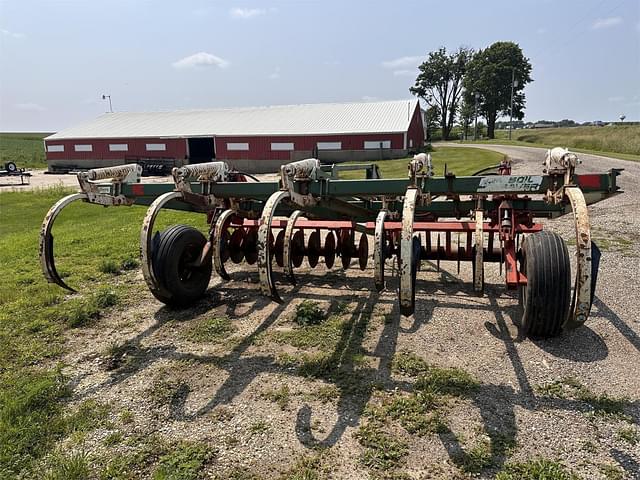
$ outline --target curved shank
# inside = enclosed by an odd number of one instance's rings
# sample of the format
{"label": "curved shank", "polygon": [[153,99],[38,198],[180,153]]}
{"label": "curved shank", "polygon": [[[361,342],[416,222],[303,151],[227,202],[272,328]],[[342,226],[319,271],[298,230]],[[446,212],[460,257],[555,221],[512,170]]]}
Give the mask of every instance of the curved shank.
{"label": "curved shank", "polygon": [[413,314],[415,305],[414,284],[412,277],[412,265],[415,260],[413,257],[414,252],[413,243],[413,225],[416,201],[419,193],[419,189],[412,187],[408,187],[403,204],[402,225],[402,229],[400,243],[400,257],[399,261],[400,277],[400,310],[403,316],[409,316]]}
{"label": "curved shank", "polygon": [[281,200],[291,197],[288,191],[278,191],[271,195],[265,204],[259,226],[258,231],[257,249],[258,253],[258,266],[260,282],[260,287],[263,294],[269,296],[277,302],[281,302],[281,298],[278,294],[272,274],[272,267],[270,251],[270,237],[272,220],[277,206]]}
{"label": "curved shank", "polygon": [[44,219],[41,229],[39,243],[39,256],[43,272],[48,282],[56,284],[72,292],[77,291],[68,286],[62,279],[56,269],[53,249],[54,245],[53,242],[52,227],[57,217],[62,210],[71,203],[78,200],[85,200],[89,197],[83,193],[75,193],[67,196],[61,199],[50,208]]}
{"label": "curved shank", "polygon": [[165,204],[172,200],[182,198],[183,194],[180,192],[172,191],[164,194],[155,199],[148,209],[144,218],[141,230],[140,239],[140,253],[141,265],[144,278],[150,290],[170,298],[172,295],[161,287],[158,281],[153,270],[152,243],[154,223],[159,212]]}

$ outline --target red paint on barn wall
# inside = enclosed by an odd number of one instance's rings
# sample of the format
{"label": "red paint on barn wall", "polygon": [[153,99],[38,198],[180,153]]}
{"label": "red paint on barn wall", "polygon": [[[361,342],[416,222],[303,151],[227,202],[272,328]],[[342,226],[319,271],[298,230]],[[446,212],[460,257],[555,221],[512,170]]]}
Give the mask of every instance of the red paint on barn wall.
{"label": "red paint on barn wall", "polygon": [[[423,122],[422,117],[422,112],[418,103],[414,112],[408,129],[407,136],[407,149],[411,150],[412,148],[416,149],[423,146],[425,138]],[[412,140],[413,145],[412,146],[410,140]]]}
{"label": "red paint on barn wall", "polygon": [[[145,158],[167,158],[184,159],[187,154],[186,139],[139,138],[133,139],[100,139],[54,140],[45,140],[45,146],[64,145],[64,152],[46,152],[46,160],[91,160],[102,159],[117,160],[134,157]],[[147,144],[166,144],[166,151],[149,151],[145,148]],[[128,151],[109,151],[109,144],[128,144]],[[92,145],[92,151],[75,151],[75,145]]]}
{"label": "red paint on barn wall", "polygon": [[[341,142],[341,151],[364,150],[364,141],[391,141],[391,149],[404,149],[404,133],[391,133],[387,134],[355,134],[289,136],[267,136],[255,137],[251,136],[241,137],[216,136],[216,158],[236,160],[241,159],[259,159],[290,160],[291,151],[271,151],[271,143],[294,143],[294,151],[312,151],[316,146],[318,142]],[[227,143],[248,143],[250,150],[227,150]]]}

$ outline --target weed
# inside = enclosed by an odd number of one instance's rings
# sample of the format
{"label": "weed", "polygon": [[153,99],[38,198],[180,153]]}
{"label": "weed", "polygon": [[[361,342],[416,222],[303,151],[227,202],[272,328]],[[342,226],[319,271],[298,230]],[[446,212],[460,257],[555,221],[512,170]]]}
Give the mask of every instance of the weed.
{"label": "weed", "polygon": [[618,438],[632,445],[637,445],[640,441],[640,434],[632,427],[626,427],[618,430],[617,435]]}
{"label": "weed", "polygon": [[106,446],[114,446],[118,444],[122,441],[123,437],[123,433],[120,431],[114,431],[105,437],[103,444]]}
{"label": "weed", "polygon": [[214,454],[208,446],[200,443],[190,442],[183,442],[178,444],[169,452],[159,458],[158,464],[153,473],[153,480],[195,480],[205,464]]}
{"label": "weed", "polygon": [[133,270],[139,267],[140,263],[135,257],[131,256],[130,256],[123,259],[120,264],[120,269],[127,271],[129,270]]}
{"label": "weed", "polygon": [[94,294],[94,300],[97,307],[104,308],[108,308],[113,306],[118,303],[118,295],[113,290],[108,288],[102,287]]}
{"label": "weed", "polygon": [[297,459],[294,465],[280,476],[280,480],[319,480],[326,477],[329,472],[322,462],[323,452],[318,453],[320,454],[312,455],[304,455]]}
{"label": "weed", "polygon": [[120,420],[122,424],[127,425],[132,424],[134,421],[134,417],[133,413],[129,410],[123,410],[120,414]]}
{"label": "weed", "polygon": [[589,406],[594,414],[601,416],[608,416],[620,418],[626,418],[625,411],[630,402],[625,398],[610,397],[607,393],[597,394],[591,391],[578,380],[572,377],[568,377],[553,382],[546,385],[537,387],[537,391],[544,395],[559,398],[572,398],[585,403]]}
{"label": "weed", "polygon": [[415,391],[440,395],[466,396],[478,388],[479,384],[469,373],[459,368],[442,368],[430,366],[426,373],[419,376],[414,386]]}
{"label": "weed", "polygon": [[473,447],[466,451],[465,451],[455,458],[455,461],[461,469],[466,473],[476,474],[491,466],[494,458],[492,452],[491,443],[487,440],[482,440]]}
{"label": "weed", "polygon": [[598,467],[601,473],[607,480],[622,480],[625,478],[625,474],[623,470],[616,466],[611,464],[602,464]]}
{"label": "weed", "polygon": [[219,342],[227,339],[236,329],[236,328],[227,317],[214,317],[212,318],[204,319],[199,321],[194,325],[186,330],[183,335],[184,338],[191,341],[200,343],[215,342]]}
{"label": "weed", "polygon": [[54,454],[48,461],[48,467],[44,476],[44,480],[84,480],[90,477],[91,471],[88,455],[84,452],[72,452],[67,454],[59,453]]}
{"label": "weed", "polygon": [[73,414],[67,417],[67,432],[87,432],[105,425],[111,408],[108,404],[101,403],[93,399],[89,399],[81,403]]}
{"label": "weed", "polygon": [[294,320],[295,323],[302,326],[319,324],[325,317],[325,313],[321,308],[317,302],[309,300],[304,300],[296,306]]}
{"label": "weed", "polygon": [[107,258],[109,259],[103,259],[101,263],[99,264],[98,269],[101,273],[116,275],[120,273],[120,269],[118,264],[115,260]]}
{"label": "weed", "polygon": [[335,385],[323,385],[314,391],[312,395],[308,395],[318,400],[322,403],[327,403],[333,401],[339,397],[340,391]]}
{"label": "weed", "polygon": [[434,411],[438,403],[437,399],[432,394],[424,393],[420,393],[407,396],[395,396],[392,401],[382,406],[382,412],[377,412],[378,415],[382,415],[398,421],[409,433],[413,434],[424,435],[428,433],[442,433],[447,430],[447,426],[438,411]]}
{"label": "weed", "polygon": [[547,480],[578,480],[577,476],[567,470],[561,463],[542,458],[536,458],[526,462],[506,464],[501,472],[496,475],[496,480],[538,480],[542,479]]}
{"label": "weed", "polygon": [[388,470],[398,466],[403,457],[408,453],[408,445],[403,441],[393,437],[382,430],[381,425],[377,422],[373,421],[361,426],[354,435],[359,442],[365,449],[364,453],[361,460],[364,465],[375,470]]}
{"label": "weed", "polygon": [[218,406],[210,412],[210,416],[218,422],[227,421],[233,418],[234,414],[232,410],[227,407],[223,406]]}
{"label": "weed", "polygon": [[265,420],[259,419],[251,424],[249,427],[249,431],[254,434],[260,434],[265,433],[269,431],[271,427],[270,426]]}
{"label": "weed", "polygon": [[114,370],[122,366],[125,358],[125,355],[129,352],[131,348],[128,343],[121,343],[117,341],[112,341],[108,346],[103,353],[103,359],[106,370]]}
{"label": "weed", "polygon": [[269,334],[269,337],[279,344],[288,344],[298,348],[307,349],[315,347],[327,350],[335,347],[350,326],[350,323],[338,316],[331,316],[325,321],[319,324],[301,326],[288,331],[277,331]]}
{"label": "weed", "polygon": [[150,400],[158,405],[169,405],[182,398],[189,387],[184,381],[181,381],[161,378],[153,383],[151,387],[147,390],[147,394]]}
{"label": "weed", "polygon": [[275,390],[269,390],[261,394],[262,397],[271,401],[275,403],[283,410],[287,409],[290,398],[290,391],[288,385],[284,385],[279,388]]}
{"label": "weed", "polygon": [[392,370],[396,373],[401,373],[410,376],[416,376],[420,374],[425,373],[429,370],[429,366],[424,360],[413,353],[409,352],[400,352],[395,354],[392,363]]}

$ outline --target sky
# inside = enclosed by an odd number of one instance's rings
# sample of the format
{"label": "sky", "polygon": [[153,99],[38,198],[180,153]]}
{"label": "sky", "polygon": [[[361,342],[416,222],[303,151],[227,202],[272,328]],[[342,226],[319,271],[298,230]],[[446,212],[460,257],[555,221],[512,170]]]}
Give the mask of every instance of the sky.
{"label": "sky", "polygon": [[533,82],[526,87],[526,121],[564,119],[613,121],[624,113],[628,120],[640,120],[640,0],[461,0],[452,3],[439,1],[255,0],[231,1],[73,0],[0,0],[0,131],[57,131],[99,116],[110,108],[101,95],[110,95],[114,111],[146,111],[288,104],[408,99],[418,68],[429,52],[443,46],[452,51],[463,45],[479,50],[497,41],[515,41],[531,61]]}

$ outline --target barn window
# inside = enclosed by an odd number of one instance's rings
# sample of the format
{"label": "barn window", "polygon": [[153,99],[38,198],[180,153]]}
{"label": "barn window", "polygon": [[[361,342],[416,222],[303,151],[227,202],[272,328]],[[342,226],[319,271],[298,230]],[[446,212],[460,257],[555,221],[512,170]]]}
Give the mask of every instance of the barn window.
{"label": "barn window", "polygon": [[112,151],[128,151],[128,144],[109,144],[109,150]]}
{"label": "barn window", "polygon": [[50,152],[64,152],[64,145],[48,145],[47,147],[47,151]]}
{"label": "barn window", "polygon": [[271,150],[274,151],[293,151],[294,149],[294,143],[292,142],[287,142],[283,143],[271,143]]}
{"label": "barn window", "polygon": [[341,142],[318,142],[317,145],[317,149],[320,150],[341,150]]}
{"label": "barn window", "polygon": [[146,150],[149,151],[166,151],[166,144],[162,143],[155,143],[153,144],[146,144]]}
{"label": "barn window", "polygon": [[390,149],[391,147],[391,141],[389,140],[378,140],[376,141],[365,141],[364,144],[364,148],[367,149]]}
{"label": "barn window", "polygon": [[409,139],[409,146],[410,148],[413,147],[413,140],[411,139]]}
{"label": "barn window", "polygon": [[77,152],[91,152],[92,150],[92,145],[90,144],[78,144],[74,145],[74,150]]}
{"label": "barn window", "polygon": [[249,144],[247,143],[227,143],[227,150],[232,151],[248,151],[249,149]]}

